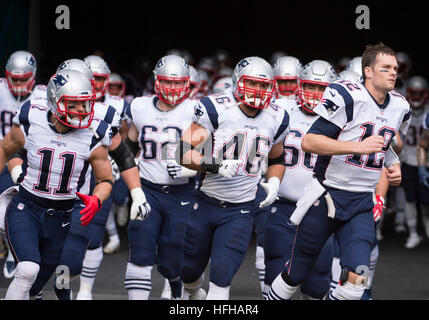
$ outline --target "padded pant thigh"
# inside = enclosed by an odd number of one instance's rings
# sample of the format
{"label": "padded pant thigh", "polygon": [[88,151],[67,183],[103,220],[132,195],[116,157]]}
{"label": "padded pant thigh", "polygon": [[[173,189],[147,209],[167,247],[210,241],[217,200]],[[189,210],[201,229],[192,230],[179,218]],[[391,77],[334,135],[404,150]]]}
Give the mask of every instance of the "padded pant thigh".
{"label": "padded pant thigh", "polygon": [[212,257],[210,263],[210,281],[221,287],[225,287],[230,285],[234,276],[241,265],[245,257],[247,249],[249,245],[252,234],[254,220],[252,215],[241,216],[237,218],[233,217],[227,222],[222,225],[217,227],[214,233],[212,248]]}
{"label": "padded pant thigh", "polygon": [[334,245],[333,234],[326,242],[317,258],[313,268],[309,275],[305,280],[301,287],[301,291],[306,294],[314,298],[320,299],[329,291],[331,278],[331,272],[333,257],[334,249]]}
{"label": "padded pant thigh", "polygon": [[340,249],[340,261],[342,269],[346,268],[356,273],[369,272],[370,258],[371,252],[374,246],[375,238],[375,227],[372,212],[365,212],[356,215],[350,220],[338,229],[336,233]]}

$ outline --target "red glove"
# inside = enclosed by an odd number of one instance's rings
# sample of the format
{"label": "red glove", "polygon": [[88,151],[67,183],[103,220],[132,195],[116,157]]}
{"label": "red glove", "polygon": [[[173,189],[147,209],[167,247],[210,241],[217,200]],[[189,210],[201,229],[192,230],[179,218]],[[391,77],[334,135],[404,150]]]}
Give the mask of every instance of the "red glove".
{"label": "red glove", "polygon": [[85,205],[85,208],[80,211],[80,214],[83,215],[80,219],[81,221],[81,225],[85,226],[89,224],[93,218],[97,211],[99,211],[102,205],[99,199],[96,195],[91,196],[83,194],[76,192],[76,196],[77,195],[81,198]]}
{"label": "red glove", "polygon": [[377,203],[374,207],[373,209],[373,213],[374,221],[377,222],[381,219],[383,211],[386,207],[384,205],[384,199],[382,196],[378,195],[376,195],[376,199]]}

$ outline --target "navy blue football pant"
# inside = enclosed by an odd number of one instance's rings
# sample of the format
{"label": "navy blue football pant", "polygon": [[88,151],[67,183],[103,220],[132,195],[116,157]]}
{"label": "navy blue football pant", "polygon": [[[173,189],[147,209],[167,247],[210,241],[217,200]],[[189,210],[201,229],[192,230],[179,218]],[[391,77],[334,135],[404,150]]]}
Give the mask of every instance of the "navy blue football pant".
{"label": "navy blue football pant", "polygon": [[334,218],[328,217],[328,210],[326,200],[324,194],[313,204],[296,229],[294,242],[292,247],[290,256],[284,270],[287,274],[291,282],[296,285],[302,284],[310,273],[326,241],[335,233],[338,240],[340,251],[340,259],[342,268],[360,274],[369,269],[371,251],[374,246],[375,233],[374,220],[372,211],[374,204],[372,198],[372,193],[354,193],[326,187],[332,198],[336,209]]}
{"label": "navy blue football pant", "polygon": [[144,220],[130,220],[128,225],[129,253],[129,262],[139,266],[151,266],[157,263],[157,269],[160,274],[168,279],[173,279],[178,277],[179,273],[182,245],[186,224],[189,216],[189,212],[194,202],[194,192],[195,184],[191,183],[183,185],[158,185],[142,179],[142,184],[147,200],[151,207],[151,211],[148,217]]}
{"label": "navy blue football pant", "polygon": [[126,201],[129,194],[129,190],[122,177],[117,180],[114,183],[111,195],[112,195],[112,200],[116,205],[120,206],[124,205]]}
{"label": "navy blue football pant", "polygon": [[230,285],[233,278],[243,261],[252,235],[254,222],[255,202],[252,201],[236,204],[224,202],[208,196],[200,191],[195,202],[192,207],[189,220],[186,229],[183,245],[183,249],[182,262],[180,274],[182,281],[186,283],[191,283],[196,281],[204,271],[210,259],[210,281],[221,287],[226,287]]}
{"label": "navy blue football pant", "polygon": [[[275,202],[272,206],[272,210],[267,221],[264,240],[265,264],[266,268],[265,279],[265,284],[270,286],[274,280],[282,271],[291,254],[295,238],[297,226],[291,224],[289,219],[296,207],[296,203],[280,197],[280,200]],[[323,246],[310,272],[301,285],[301,292],[314,298],[320,299],[329,291],[330,285],[330,279],[333,256],[333,238],[331,235]]]}
{"label": "navy blue football pant", "polygon": [[14,185],[13,181],[7,168],[7,166],[0,175],[0,195],[4,191],[10,187]]}
{"label": "navy blue football pant", "polygon": [[265,191],[259,184],[255,200],[255,205],[256,207],[255,212],[255,216],[254,227],[256,235],[256,245],[264,248],[264,241],[265,225],[268,218],[271,207],[272,206],[268,206],[263,208],[259,208],[259,203],[265,200],[266,196],[267,196]]}
{"label": "navy blue football pant", "polygon": [[419,182],[418,167],[409,165],[404,162],[401,167],[402,175],[402,181],[401,185],[404,190],[407,203],[408,202],[414,202],[418,201],[421,205],[429,206],[429,189]]}
{"label": "navy blue football pant", "polygon": [[[88,226],[82,226],[80,220],[81,216],[80,212],[85,206],[82,201],[78,201],[77,200],[72,212],[70,229],[63,244],[60,261],[59,265],[67,266],[70,276],[75,276],[81,274],[83,263],[87,249],[95,249],[101,246],[105,231],[105,227],[112,201],[112,195],[107,200],[103,202],[102,208],[97,212]],[[41,266],[38,276],[30,291],[30,295],[33,296],[39,293],[48,281],[54,272],[56,267],[48,266]]]}

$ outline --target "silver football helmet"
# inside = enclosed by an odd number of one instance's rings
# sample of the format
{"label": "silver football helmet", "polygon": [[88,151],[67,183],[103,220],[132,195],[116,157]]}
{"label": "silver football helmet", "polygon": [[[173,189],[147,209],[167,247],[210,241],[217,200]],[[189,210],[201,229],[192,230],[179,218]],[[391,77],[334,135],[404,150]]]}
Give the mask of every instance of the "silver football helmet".
{"label": "silver football helmet", "polygon": [[346,70],[354,71],[362,77],[362,57],[360,56],[358,56],[351,59],[348,64]]}
{"label": "silver football helmet", "polygon": [[413,76],[408,80],[406,92],[406,98],[410,105],[414,109],[419,109],[423,107],[428,101],[429,95],[429,88],[427,80],[421,76]]}
{"label": "silver football helmet", "polygon": [[84,58],[84,62],[89,66],[93,74],[94,78],[94,92],[97,100],[103,97],[107,89],[108,82],[111,72],[107,64],[104,59],[95,55],[91,55]]}
{"label": "silver football helmet", "polygon": [[313,112],[314,107],[319,103],[322,98],[324,91],[329,84],[339,79],[332,65],[325,61],[321,60],[314,60],[304,66],[304,67],[299,77],[299,87],[297,91],[297,101],[306,111]]}
{"label": "silver football helmet", "polygon": [[24,51],[15,51],[9,58],[6,64],[6,68],[5,73],[8,86],[12,94],[16,96],[24,96],[30,93],[34,87],[37,68],[36,58],[30,52]]}
{"label": "silver football helmet", "polygon": [[398,78],[402,79],[406,79],[412,67],[412,62],[410,57],[407,53],[403,52],[396,52],[396,57],[398,65]]}
{"label": "silver football helmet", "polygon": [[196,70],[193,66],[189,65],[190,71],[190,92],[189,97],[192,98],[197,94],[200,88],[201,82],[200,75],[197,69]]}
{"label": "silver football helmet", "polygon": [[236,66],[233,72],[232,79],[232,87],[234,95],[239,101],[251,107],[261,109],[266,108],[269,104],[275,89],[274,73],[269,63],[265,60],[259,57],[248,57],[241,60]]}
{"label": "silver football helmet", "polygon": [[168,55],[159,59],[153,71],[154,75],[155,92],[159,98],[161,100],[168,104],[174,105],[178,104],[188,97],[190,90],[190,68],[183,58],[175,55]]}
{"label": "silver football helmet", "polygon": [[347,80],[347,81],[360,83],[362,82],[362,78],[360,75],[353,71],[349,70],[344,70],[338,74],[339,79],[342,80]]}
{"label": "silver football helmet", "polygon": [[61,63],[58,67],[56,71],[57,72],[64,70],[73,70],[78,71],[84,74],[90,81],[94,89],[94,77],[89,65],[82,60],[80,59],[72,58],[74,59],[69,59]]}
{"label": "silver football helmet", "polygon": [[276,81],[276,91],[279,98],[287,97],[287,98],[295,99],[295,93],[298,88],[298,78],[303,68],[300,60],[295,57],[291,56],[286,56],[278,59],[275,63],[273,68],[274,74],[274,78]]}
{"label": "silver football helmet", "polygon": [[232,88],[232,77],[223,77],[216,82],[213,87],[213,93],[215,94],[223,92]]}
{"label": "silver football helmet", "polygon": [[[48,105],[53,115],[63,124],[70,127],[81,129],[89,127],[93,119],[94,115],[93,107],[95,99],[93,92],[92,84],[86,76],[80,72],[73,70],[61,70],[52,76],[49,81],[47,87]],[[83,102],[84,112],[79,112],[73,111],[76,102]]]}
{"label": "silver football helmet", "polygon": [[119,74],[115,73],[111,73],[108,83],[108,91],[110,95],[115,96],[123,97],[125,96],[126,88],[126,84],[124,80]]}

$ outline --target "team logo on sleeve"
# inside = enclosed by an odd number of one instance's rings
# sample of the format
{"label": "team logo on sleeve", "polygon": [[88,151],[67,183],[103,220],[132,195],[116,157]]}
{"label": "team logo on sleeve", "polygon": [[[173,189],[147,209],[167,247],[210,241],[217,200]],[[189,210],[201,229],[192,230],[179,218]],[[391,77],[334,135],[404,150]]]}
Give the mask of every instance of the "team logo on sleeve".
{"label": "team logo on sleeve", "polygon": [[201,108],[201,106],[202,105],[198,104],[194,107],[194,114],[197,120],[199,120],[204,113]]}
{"label": "team logo on sleeve", "polygon": [[338,106],[332,101],[328,99],[322,99],[321,102],[322,104],[326,109],[329,115],[333,114],[337,109],[338,111],[339,106]]}

